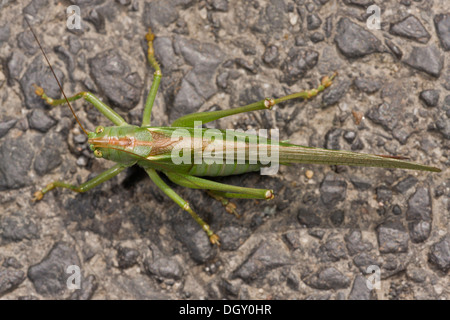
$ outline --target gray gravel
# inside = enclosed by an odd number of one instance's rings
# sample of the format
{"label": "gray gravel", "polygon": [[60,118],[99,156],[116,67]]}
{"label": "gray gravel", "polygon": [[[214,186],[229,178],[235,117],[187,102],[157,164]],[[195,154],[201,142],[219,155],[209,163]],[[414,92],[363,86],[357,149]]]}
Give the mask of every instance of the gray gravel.
{"label": "gray gravel", "polygon": [[[449,168],[450,110],[450,14],[447,0],[424,1],[338,0],[245,0],[66,1],[45,0],[5,1],[0,4],[0,298],[10,299],[450,299],[450,174]],[[245,175],[218,179],[226,183],[275,189],[276,199],[269,201],[235,200],[241,219],[228,215],[220,204],[201,191],[174,187],[223,239],[222,248],[213,247],[194,221],[154,186],[142,170],[134,167],[87,193],[78,195],[65,190],[54,190],[38,203],[31,202],[33,193],[56,179],[79,184],[112,166],[106,161],[95,159],[67,106],[49,108],[34,93],[33,82],[43,87],[52,98],[61,95],[24,20],[23,13],[29,16],[67,94],[90,90],[122,115],[130,123],[139,124],[154,70],[147,65],[145,34],[149,26],[156,33],[155,50],[164,74],[152,114],[153,125],[169,125],[173,119],[192,112],[224,109],[316,87],[321,77],[339,71],[339,77],[323,95],[307,102],[291,101],[267,111],[231,117],[209,125],[221,128],[280,128],[281,139],[308,146],[338,148],[366,153],[399,155],[444,169],[440,174],[383,169],[304,165],[283,167],[277,176]],[[79,118],[88,129],[109,124],[107,119],[85,101],[73,103]],[[66,29],[65,5],[69,3],[80,5],[82,30]],[[381,30],[371,30],[366,24],[366,8],[374,3],[381,8]],[[79,265],[81,272],[81,288],[76,290],[66,287],[68,265]],[[381,290],[369,290],[366,284],[370,265],[380,270]]]}

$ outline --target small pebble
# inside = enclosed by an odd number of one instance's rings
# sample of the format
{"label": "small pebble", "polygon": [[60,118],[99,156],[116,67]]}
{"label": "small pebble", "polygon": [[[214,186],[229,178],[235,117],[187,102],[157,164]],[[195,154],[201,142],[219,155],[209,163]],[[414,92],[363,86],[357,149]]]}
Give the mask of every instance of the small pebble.
{"label": "small pebble", "polygon": [[81,156],[77,159],[76,164],[81,167],[85,167],[87,165],[88,161],[88,159],[86,157],[82,156]]}

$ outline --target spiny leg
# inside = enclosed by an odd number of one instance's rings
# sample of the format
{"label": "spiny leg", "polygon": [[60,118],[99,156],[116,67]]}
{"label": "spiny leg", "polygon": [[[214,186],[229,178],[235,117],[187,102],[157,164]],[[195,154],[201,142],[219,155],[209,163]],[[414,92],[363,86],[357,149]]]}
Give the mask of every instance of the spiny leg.
{"label": "spiny leg", "polygon": [[188,212],[201,227],[205,231],[209,238],[211,243],[214,244],[220,245],[219,238],[210,228],[209,225],[204,222],[192,209],[187,201],[182,198],[161,179],[158,174],[154,169],[146,169],[146,171],[153,182],[168,196],[177,204],[184,210]]}
{"label": "spiny leg", "polygon": [[[118,114],[112,109],[104,103],[98,98],[90,92],[81,92],[67,98],[70,102],[75,101],[82,98],[89,102],[111,121],[116,125],[119,126],[127,125],[126,121]],[[67,103],[65,99],[54,99],[47,96],[42,87],[35,85],[35,93],[39,96],[48,104],[52,106],[56,106],[61,105]]]}
{"label": "spiny leg", "polygon": [[[244,193],[232,192],[214,191],[215,194],[224,198],[226,198],[233,199],[231,198],[238,199],[259,199],[270,200],[274,198],[274,197],[273,193],[271,198],[269,198],[261,196],[259,197],[252,195]],[[265,191],[267,191],[264,189],[260,189]]]}
{"label": "spiny leg", "polygon": [[220,192],[224,192],[234,194],[240,194],[247,195],[251,199],[265,199],[269,200],[274,198],[273,190],[268,189],[264,189],[250,188],[231,185],[221,183],[217,182],[194,176],[178,173],[173,172],[163,171],[171,181],[179,185],[190,188],[197,189],[211,190]]}
{"label": "spiny leg", "polygon": [[233,214],[238,218],[241,216],[237,213],[236,209],[236,205],[232,202],[229,201],[229,199],[266,199],[267,201],[267,198],[260,197],[256,197],[253,195],[242,193],[225,192],[219,191],[207,190],[208,194],[214,198],[221,202],[227,212]]}
{"label": "spiny leg", "polygon": [[199,121],[204,124],[222,118],[236,114],[259,110],[270,109],[275,105],[281,102],[293,99],[300,98],[308,99],[317,95],[318,93],[323,91],[332,84],[332,81],[338,73],[334,73],[331,77],[325,76],[327,77],[322,78],[321,83],[318,88],[304,91],[282,97],[277,99],[269,98],[244,106],[225,110],[195,113],[186,115],[175,120],[171,125],[173,127],[194,127],[194,122]]}
{"label": "spiny leg", "polygon": [[101,173],[92,179],[78,186],[70,184],[60,181],[55,181],[47,185],[45,188],[40,191],[35,192],[33,201],[38,201],[42,199],[46,193],[58,187],[62,188],[66,188],[79,193],[85,192],[108,180],[112,178],[124,170],[126,167],[121,164],[117,164],[109,169]]}
{"label": "spiny leg", "polygon": [[159,65],[155,57],[154,53],[153,41],[155,37],[150,28],[149,29],[147,35],[146,33],[146,37],[148,44],[148,52],[147,56],[150,64],[155,70],[152,85],[147,98],[144,111],[143,116],[142,126],[149,126],[151,122],[151,113],[155,98],[158,90],[162,75]]}
{"label": "spiny leg", "polygon": [[205,189],[209,195],[220,202],[228,213],[233,214],[237,217],[240,217],[236,210],[236,205],[228,200],[227,198],[236,198],[259,199],[274,199],[273,191],[268,189],[264,189],[248,188],[224,184],[201,178],[178,173],[168,172],[164,172],[171,181],[179,185],[195,189]]}

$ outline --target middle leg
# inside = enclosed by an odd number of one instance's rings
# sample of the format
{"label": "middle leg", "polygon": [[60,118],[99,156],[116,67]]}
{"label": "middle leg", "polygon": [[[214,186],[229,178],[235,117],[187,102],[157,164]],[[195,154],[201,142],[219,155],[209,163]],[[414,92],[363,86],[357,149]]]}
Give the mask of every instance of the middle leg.
{"label": "middle leg", "polygon": [[151,122],[151,113],[155,98],[158,90],[162,75],[160,67],[155,57],[154,53],[153,41],[155,37],[150,28],[147,34],[146,33],[146,37],[148,44],[148,60],[150,64],[155,70],[152,84],[146,102],[144,110],[143,117],[142,126],[149,126]]}
{"label": "middle leg", "polygon": [[184,210],[188,212],[201,227],[205,231],[209,238],[211,243],[214,244],[220,245],[219,238],[210,228],[209,225],[204,222],[192,209],[187,201],[182,198],[161,179],[158,174],[154,169],[146,169],[146,171],[149,176],[154,183],[168,196],[177,204]]}

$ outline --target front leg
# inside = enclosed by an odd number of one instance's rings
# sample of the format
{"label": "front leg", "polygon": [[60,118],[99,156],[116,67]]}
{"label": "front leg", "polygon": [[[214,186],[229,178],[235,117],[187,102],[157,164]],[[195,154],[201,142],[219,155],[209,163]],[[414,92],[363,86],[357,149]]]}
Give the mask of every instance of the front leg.
{"label": "front leg", "polygon": [[[70,102],[75,101],[82,98],[93,105],[97,109],[106,117],[117,126],[123,126],[128,124],[119,114],[117,114],[114,110],[104,103],[98,98],[93,94],[89,92],[81,92],[73,96],[66,98]],[[47,96],[47,95],[41,87],[35,85],[35,93],[39,96],[48,104],[52,106],[59,106],[68,102],[64,99],[54,99]]]}
{"label": "front leg", "polygon": [[72,190],[72,191],[80,193],[88,191],[93,188],[102,183],[112,178],[124,170],[126,167],[121,164],[117,164],[109,169],[101,173],[92,179],[78,186],[70,184],[60,181],[55,181],[49,184],[43,189],[39,191],[35,192],[33,201],[38,201],[42,199],[46,193],[56,188],[64,188]]}

